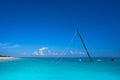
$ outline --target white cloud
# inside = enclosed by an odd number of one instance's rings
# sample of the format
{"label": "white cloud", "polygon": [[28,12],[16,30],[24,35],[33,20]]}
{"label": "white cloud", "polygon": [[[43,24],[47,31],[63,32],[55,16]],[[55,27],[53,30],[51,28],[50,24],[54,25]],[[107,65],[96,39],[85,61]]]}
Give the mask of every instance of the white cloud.
{"label": "white cloud", "polygon": [[48,50],[48,55],[53,56],[59,56],[66,55],[64,53],[60,52],[52,51]]}
{"label": "white cloud", "polygon": [[36,51],[34,51],[33,53],[34,55],[38,55],[40,54]]}
{"label": "white cloud", "polygon": [[79,54],[84,55],[86,53],[79,51],[74,51],[70,50],[70,54],[75,55],[75,54]]}
{"label": "white cloud", "polygon": [[5,46],[9,45],[9,43],[0,43],[0,46]]}
{"label": "white cloud", "polygon": [[38,50],[40,51],[34,51],[33,54],[36,55],[41,55],[39,56],[45,55],[44,51],[48,50],[48,47],[43,47]]}
{"label": "white cloud", "polygon": [[39,55],[44,55],[44,51],[48,49],[48,47],[43,47],[39,49]]}
{"label": "white cloud", "polygon": [[57,52],[53,52],[49,50],[48,53],[48,55],[58,55],[58,53]]}
{"label": "white cloud", "polygon": [[60,56],[65,55],[61,52],[58,52],[49,50],[48,47],[44,47],[40,48],[38,51],[34,51],[33,54],[33,55],[40,56]]}
{"label": "white cloud", "polygon": [[15,44],[17,45],[14,45],[6,46],[0,47],[5,49],[8,48],[17,48],[21,46],[19,45]]}
{"label": "white cloud", "polygon": [[33,54],[33,55],[40,56],[64,56],[71,55],[75,55],[79,54],[80,55],[84,55],[86,53],[79,51],[73,51],[71,50],[67,52],[57,51],[52,51],[47,48],[49,47],[44,47],[40,48],[38,51],[34,51]]}
{"label": "white cloud", "polygon": [[9,48],[17,48],[21,46],[17,44],[12,45],[14,44],[6,43],[0,43],[0,48],[6,49]]}

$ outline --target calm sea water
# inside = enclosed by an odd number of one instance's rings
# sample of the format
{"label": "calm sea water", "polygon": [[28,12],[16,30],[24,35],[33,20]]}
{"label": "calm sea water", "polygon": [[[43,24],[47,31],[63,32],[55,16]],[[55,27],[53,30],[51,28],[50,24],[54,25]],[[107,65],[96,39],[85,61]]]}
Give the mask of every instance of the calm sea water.
{"label": "calm sea water", "polygon": [[89,60],[84,58],[80,59],[81,58],[64,58],[60,59],[54,58],[21,58],[19,59],[3,61],[0,60],[0,80],[120,80],[120,59],[116,58],[114,62],[110,61],[112,60],[108,58],[97,59],[99,58],[94,58],[93,62],[89,62]]}

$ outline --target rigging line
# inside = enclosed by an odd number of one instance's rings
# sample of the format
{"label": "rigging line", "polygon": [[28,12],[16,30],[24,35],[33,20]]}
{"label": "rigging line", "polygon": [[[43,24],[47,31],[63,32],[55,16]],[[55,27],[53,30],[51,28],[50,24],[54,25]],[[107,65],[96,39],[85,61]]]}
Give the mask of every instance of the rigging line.
{"label": "rigging line", "polygon": [[[65,56],[67,52],[68,49],[69,51],[71,44],[72,46],[73,41],[77,34],[76,30],[72,38],[68,44],[68,46],[64,49],[62,53],[63,53],[63,56]],[[62,58],[64,58],[59,56],[56,62],[57,64]]]}
{"label": "rigging line", "polygon": [[[66,51],[68,49],[69,51],[71,44],[72,46],[73,41],[77,34],[76,32],[75,32],[70,42],[69,43],[67,49],[66,47]],[[66,53],[63,54],[66,55]]]}
{"label": "rigging line", "polygon": [[[67,49],[71,48],[70,47],[70,46],[72,43],[77,34],[76,30],[73,36],[68,45],[68,47],[64,48],[63,51],[60,52],[64,54],[62,55],[66,55],[65,51],[66,53]],[[57,63],[63,58],[59,55],[56,60],[55,62]]]}

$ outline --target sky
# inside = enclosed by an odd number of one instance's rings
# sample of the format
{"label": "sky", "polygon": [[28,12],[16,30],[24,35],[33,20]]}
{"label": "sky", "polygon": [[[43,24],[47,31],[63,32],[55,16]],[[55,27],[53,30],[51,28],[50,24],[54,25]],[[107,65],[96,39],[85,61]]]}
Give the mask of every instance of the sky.
{"label": "sky", "polygon": [[85,57],[87,56],[84,48],[76,32],[77,28],[79,30],[88,49],[92,57],[120,57],[120,4],[119,6],[120,2],[119,0],[0,0],[0,55],[5,55],[21,57],[60,57],[58,56],[67,57]]}

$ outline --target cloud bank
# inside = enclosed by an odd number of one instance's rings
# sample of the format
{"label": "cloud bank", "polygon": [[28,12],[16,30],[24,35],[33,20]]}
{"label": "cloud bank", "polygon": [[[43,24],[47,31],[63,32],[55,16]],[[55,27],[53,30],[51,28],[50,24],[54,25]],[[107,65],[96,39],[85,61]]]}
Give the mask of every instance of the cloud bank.
{"label": "cloud bank", "polygon": [[39,51],[34,51],[32,54],[36,56],[64,56],[77,55],[84,55],[86,53],[79,51],[72,51],[72,50],[64,52],[60,51],[52,51],[47,48],[49,47],[42,47],[37,50]]}
{"label": "cloud bank", "polygon": [[13,48],[17,48],[21,46],[17,44],[4,43],[0,43],[0,48],[5,49]]}

